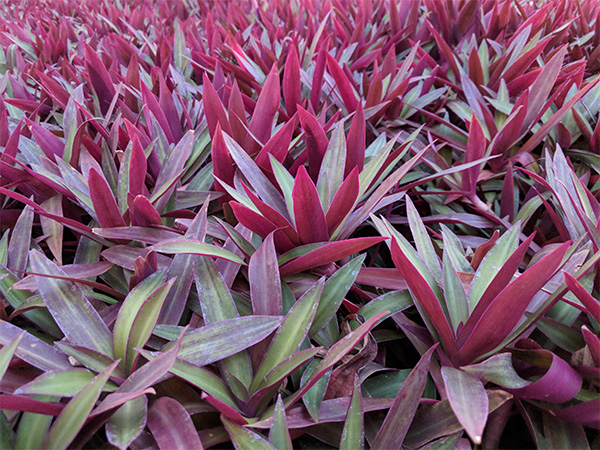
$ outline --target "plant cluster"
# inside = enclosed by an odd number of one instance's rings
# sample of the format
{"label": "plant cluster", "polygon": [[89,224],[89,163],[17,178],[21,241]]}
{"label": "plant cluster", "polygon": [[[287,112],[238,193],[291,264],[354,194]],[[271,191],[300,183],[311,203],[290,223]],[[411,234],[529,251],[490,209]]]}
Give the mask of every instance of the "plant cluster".
{"label": "plant cluster", "polygon": [[598,448],[600,423],[600,3],[595,0],[222,0],[8,1],[0,9],[0,448],[241,449],[338,448],[346,449],[557,448]]}

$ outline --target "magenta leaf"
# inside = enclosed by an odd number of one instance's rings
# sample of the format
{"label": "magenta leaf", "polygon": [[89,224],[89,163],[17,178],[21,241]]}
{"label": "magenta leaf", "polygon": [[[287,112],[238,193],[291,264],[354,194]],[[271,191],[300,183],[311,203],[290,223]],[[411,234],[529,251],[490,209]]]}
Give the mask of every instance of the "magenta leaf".
{"label": "magenta leaf", "polygon": [[298,235],[302,244],[307,244],[328,241],[329,239],[325,217],[316,187],[310,178],[304,166],[300,166],[295,181],[292,194],[294,214]]}

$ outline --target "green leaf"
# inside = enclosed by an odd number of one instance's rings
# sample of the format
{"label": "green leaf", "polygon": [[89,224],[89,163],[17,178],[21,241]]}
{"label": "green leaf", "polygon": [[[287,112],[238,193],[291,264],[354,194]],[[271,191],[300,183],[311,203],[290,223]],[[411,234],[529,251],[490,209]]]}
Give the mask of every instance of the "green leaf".
{"label": "green leaf", "polygon": [[381,320],[406,309],[413,305],[413,300],[408,290],[402,291],[392,291],[375,298],[362,307],[357,314],[367,320],[385,311],[389,312],[388,316],[384,316]]}
{"label": "green leaf", "polygon": [[[210,324],[230,319],[237,318],[239,315],[231,294],[224,282],[221,274],[212,260],[206,257],[199,257],[196,262],[195,271],[195,277],[197,290],[204,319],[207,324]],[[247,388],[250,384],[252,380],[251,363],[249,353],[242,351],[223,360],[220,364],[222,369],[235,377]]]}
{"label": "green leaf", "polygon": [[116,359],[121,359],[123,368],[129,373],[133,361],[133,357],[132,353],[135,346],[130,342],[134,325],[141,310],[145,302],[164,285],[164,269],[150,275],[132,289],[125,299],[119,311],[114,327],[114,354]]}
{"label": "green leaf", "polygon": [[116,362],[99,374],[90,382],[74,397],[69,402],[54,422],[47,435],[43,446],[44,448],[61,449],[66,449],[80,431],[98,399],[103,388],[117,364]]}
{"label": "green leaf", "polygon": [[106,424],[106,435],[110,443],[122,450],[126,450],[129,446],[140,434],[146,426],[148,403],[147,397],[143,395],[127,402],[123,405],[111,416]]}
{"label": "green leaf", "polygon": [[[41,450],[43,442],[51,423],[54,418],[50,415],[31,413],[24,413],[20,418],[14,449]],[[39,395],[32,398],[37,401],[50,402],[59,400],[55,397]]]}
{"label": "green leaf", "polygon": [[[319,409],[324,397],[331,374],[331,370],[329,370],[310,387],[302,397],[302,401],[310,415],[316,423],[318,421]],[[302,375],[300,385],[303,386],[309,381],[322,361],[316,359],[310,363]]]}
{"label": "green leaf", "polygon": [[479,266],[472,281],[471,287],[468,294],[470,312],[474,312],[473,311],[483,294],[502,266],[505,264],[508,259],[516,250],[519,242],[520,226],[518,222],[502,235],[486,255]]}
{"label": "green leaf", "polygon": [[522,388],[532,383],[518,375],[513,366],[512,361],[512,355],[509,353],[501,353],[491,357],[480,363],[461,367],[462,370],[475,376],[492,382],[500,386],[515,389]]}
{"label": "green leaf", "polygon": [[461,281],[450,257],[449,252],[445,251],[443,255],[443,275],[444,295],[454,333],[456,334],[459,326],[465,324],[469,316],[469,305],[466,294]]}
{"label": "green leaf", "polygon": [[11,450],[15,448],[16,442],[16,436],[14,432],[3,411],[0,411],[0,435],[3,439],[0,439],[0,450]]}
{"label": "green leaf", "polygon": [[324,286],[316,313],[312,324],[308,335],[313,336],[324,327],[337,312],[345,296],[352,286],[366,257],[366,254],[362,254],[346,264],[335,272],[327,281]]}
{"label": "green leaf", "polygon": [[353,393],[343,430],[340,445],[340,450],[362,450],[364,447],[364,420],[362,406],[362,401],[359,377],[355,375],[355,384]]}
{"label": "green leaf", "polygon": [[0,351],[0,379],[1,381],[19,344],[25,333],[25,330],[18,335],[7,343]]}
{"label": "green leaf", "polygon": [[[181,359],[177,359],[171,368],[170,372],[194,385],[213,397],[233,408],[238,410],[237,399],[231,392],[222,379],[209,370],[199,367]],[[150,360],[155,357],[151,352],[143,351],[140,353]]]}
{"label": "green leaf", "polygon": [[409,224],[418,253],[424,261],[437,283],[441,283],[442,279],[442,273],[439,260],[432,243],[419,214],[416,209],[410,197],[406,196],[407,217],[408,217]]}
{"label": "green leaf", "polygon": [[250,388],[250,392],[255,392],[265,376],[269,372],[279,363],[295,353],[306,336],[308,332],[316,312],[318,306],[324,283],[323,279],[321,279],[301,297],[287,314],[281,326],[275,335],[263,359],[261,364],[257,370]]}
{"label": "green leaf", "polygon": [[341,185],[344,177],[344,172],[346,160],[346,141],[344,133],[344,125],[340,121],[333,131],[322,161],[317,183],[317,190],[320,192],[325,188],[328,193],[326,198],[321,197],[321,204],[326,212],[335,194]]}
{"label": "green leaf", "polygon": [[260,435],[246,428],[236,424],[228,420],[222,416],[221,420],[227,431],[236,450],[277,450],[275,447]]}
{"label": "green leaf", "polygon": [[[270,316],[250,316],[237,318],[210,324],[192,331],[184,335],[178,358],[186,360],[191,363],[200,366],[209,364],[241,351],[261,341],[281,325],[281,318]],[[168,344],[163,350],[170,348],[172,344]]]}
{"label": "green leaf", "polygon": [[[61,370],[47,372],[41,375],[34,380],[22,386],[15,391],[16,394],[41,394],[50,396],[67,397],[73,397],[89,383],[93,380],[96,375],[91,370],[77,368]],[[113,381],[108,381],[103,388],[103,391],[115,391],[118,387]]]}
{"label": "green leaf", "polygon": [[292,443],[288,428],[287,429],[286,415],[284,405],[280,395],[278,395],[273,416],[273,423],[270,430],[269,437],[269,442],[278,450],[293,450]]}
{"label": "green leaf", "polygon": [[195,254],[220,258],[240,264],[246,265],[243,260],[232,252],[216,246],[189,239],[173,239],[171,240],[165,241],[147,248],[148,250],[169,254]]}

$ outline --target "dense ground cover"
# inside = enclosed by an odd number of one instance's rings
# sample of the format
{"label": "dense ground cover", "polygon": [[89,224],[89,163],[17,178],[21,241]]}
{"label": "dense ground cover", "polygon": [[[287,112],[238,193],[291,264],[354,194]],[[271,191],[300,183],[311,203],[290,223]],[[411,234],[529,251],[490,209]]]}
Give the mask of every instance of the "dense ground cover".
{"label": "dense ground cover", "polygon": [[598,448],[600,421],[600,225],[600,6],[596,0],[434,0],[148,1],[5,1],[0,8],[0,409],[0,448],[280,448]]}

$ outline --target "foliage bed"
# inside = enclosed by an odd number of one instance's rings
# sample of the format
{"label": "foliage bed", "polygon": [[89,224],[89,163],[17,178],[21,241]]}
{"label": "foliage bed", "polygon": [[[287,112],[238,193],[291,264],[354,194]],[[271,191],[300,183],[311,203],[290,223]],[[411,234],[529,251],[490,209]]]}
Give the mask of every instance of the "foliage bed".
{"label": "foliage bed", "polygon": [[0,345],[0,448],[240,449],[347,448],[598,448],[600,421],[600,200],[600,4],[595,0],[280,0],[258,1],[193,0],[7,1],[0,6]]}

